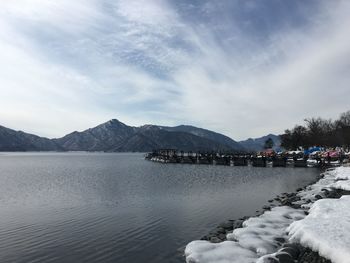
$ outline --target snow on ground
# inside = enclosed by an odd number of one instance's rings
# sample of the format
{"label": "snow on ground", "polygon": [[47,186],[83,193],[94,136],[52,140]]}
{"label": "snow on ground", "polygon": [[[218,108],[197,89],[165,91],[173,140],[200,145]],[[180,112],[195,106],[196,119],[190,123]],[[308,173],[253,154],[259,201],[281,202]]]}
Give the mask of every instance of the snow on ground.
{"label": "snow on ground", "polygon": [[336,180],[331,186],[331,187],[350,191],[350,167],[340,167],[334,170],[335,176],[335,180]]}
{"label": "snow on ground", "polygon": [[188,263],[198,263],[196,262],[205,263],[222,263],[241,262],[251,263],[256,261],[257,256],[254,252],[242,247],[236,242],[229,241],[225,241],[221,243],[212,243],[205,241],[200,240],[198,241],[194,241],[188,244],[185,249],[186,261]]}
{"label": "snow on ground", "polygon": [[301,219],[305,217],[304,211],[294,209],[286,206],[276,207],[260,216],[251,218],[245,221],[242,228],[235,229],[232,233],[227,235],[228,241],[220,243],[211,243],[207,241],[194,241],[188,244],[185,249],[186,261],[188,263],[236,263],[234,262],[245,263],[255,262],[258,258],[266,254],[272,253],[278,249],[281,244],[277,238],[282,238],[287,239],[286,229],[293,221]]}
{"label": "snow on ground", "polygon": [[318,251],[320,255],[325,257],[336,263],[350,263],[350,196],[344,196],[339,199],[322,199],[315,202],[310,209],[310,213],[305,219],[292,223],[288,230],[290,231],[291,241],[300,243],[304,246],[310,247],[313,250]]}
{"label": "snow on ground", "polygon": [[250,218],[243,223],[243,228],[239,228],[233,231],[233,233],[227,235],[227,240],[238,241],[240,245],[257,253],[257,255],[263,255],[275,251],[279,242],[274,239],[278,237],[287,238],[285,230],[293,221],[301,219],[305,217],[305,212],[291,208],[287,206],[273,208],[271,211],[268,211],[258,217],[254,217]]}
{"label": "snow on ground", "polygon": [[[350,190],[350,167],[337,167],[337,168],[329,170],[324,173],[324,177],[314,184],[309,186],[304,190],[298,193],[298,195],[302,199],[294,203],[298,204],[303,204],[303,207],[309,208],[317,199],[316,196],[322,193],[322,189],[330,190],[333,188],[345,190]],[[308,199],[309,203],[305,204]]]}
{"label": "snow on ground", "polygon": [[350,180],[350,167],[339,167],[333,170],[333,172],[334,176],[336,180]]}
{"label": "snow on ground", "polygon": [[324,177],[316,183],[308,187],[297,195],[302,199],[294,203],[303,204],[303,208],[310,208],[310,214],[306,217],[303,209],[295,209],[285,206],[274,208],[257,217],[250,218],[243,223],[243,228],[236,229],[231,233],[227,235],[227,241],[220,243],[211,243],[208,241],[193,241],[186,246],[185,253],[187,263],[233,263],[237,262],[242,263],[263,262],[267,255],[273,256],[280,246],[279,238],[289,239],[293,242],[299,242],[303,245],[318,251],[321,255],[332,260],[335,263],[350,263],[350,196],[344,196],[339,199],[322,199],[317,201],[317,195],[322,195],[322,189],[328,189],[337,188],[345,190],[350,190],[350,167],[338,167],[324,173]]}

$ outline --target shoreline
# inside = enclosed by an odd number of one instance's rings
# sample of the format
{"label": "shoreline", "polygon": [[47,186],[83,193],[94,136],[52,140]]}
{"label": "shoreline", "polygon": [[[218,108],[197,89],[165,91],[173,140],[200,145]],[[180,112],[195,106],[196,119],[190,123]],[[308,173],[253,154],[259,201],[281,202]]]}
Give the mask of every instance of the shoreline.
{"label": "shoreline", "polygon": [[[310,208],[316,201],[327,198],[330,199],[338,199],[344,195],[350,195],[350,189],[346,190],[327,186],[326,184],[324,188],[318,189],[318,193],[312,193],[313,197],[307,196],[311,188],[320,183],[327,173],[336,169],[336,168],[321,171],[315,181],[301,188],[299,188],[294,192],[281,194],[272,199],[268,200],[268,204],[263,206],[261,210],[257,210],[255,215],[251,216],[246,216],[236,219],[227,220],[221,223],[198,241],[193,241],[186,246],[185,253],[186,263],[193,263],[226,262],[235,262],[237,261],[222,261],[218,260],[212,261],[207,259],[211,258],[210,253],[205,250],[206,246],[205,242],[209,244],[214,244],[207,247],[208,251],[215,249],[219,251],[211,254],[221,252],[216,248],[222,244],[235,243],[240,242],[239,237],[236,233],[242,232],[250,227],[249,222],[259,219],[276,210],[275,208],[281,209],[287,207],[305,214],[299,218],[292,220],[289,225],[309,215]],[[248,262],[271,263],[275,262],[286,263],[292,262],[329,263],[333,262],[322,256],[316,251],[311,250],[308,246],[304,246],[298,242],[289,240],[288,232],[284,237],[273,237],[273,245],[277,249],[272,253],[260,253],[261,255],[254,260],[250,258]],[[246,263],[241,258],[237,262]],[[248,249],[254,250],[254,246]],[[255,253],[259,255],[259,250]]]}

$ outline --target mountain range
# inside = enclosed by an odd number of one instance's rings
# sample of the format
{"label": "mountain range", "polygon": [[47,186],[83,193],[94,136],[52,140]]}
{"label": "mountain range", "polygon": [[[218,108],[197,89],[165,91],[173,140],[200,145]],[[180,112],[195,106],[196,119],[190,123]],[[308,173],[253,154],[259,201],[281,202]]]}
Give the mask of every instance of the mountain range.
{"label": "mountain range", "polygon": [[79,132],[75,131],[60,138],[51,139],[38,136],[21,131],[17,131],[1,126],[0,127],[0,151],[97,151],[120,152],[145,152],[160,148],[172,148],[185,151],[244,151],[244,147],[227,136],[208,130],[186,125],[171,127],[152,125],[146,125],[138,127],[129,126],[113,118],[112,120],[89,129]]}
{"label": "mountain range", "polygon": [[265,143],[269,138],[273,141],[273,145],[272,149],[273,149],[276,151],[280,151],[281,149],[281,141],[280,136],[272,134],[268,134],[268,135],[257,138],[250,138],[248,139],[243,141],[239,141],[240,145],[244,147],[247,151],[260,151],[264,150]]}

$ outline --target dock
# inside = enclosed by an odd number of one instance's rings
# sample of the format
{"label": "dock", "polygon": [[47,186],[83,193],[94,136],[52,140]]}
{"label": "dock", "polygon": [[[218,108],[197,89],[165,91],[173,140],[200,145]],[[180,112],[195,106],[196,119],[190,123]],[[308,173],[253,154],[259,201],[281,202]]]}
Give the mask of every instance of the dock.
{"label": "dock", "polygon": [[327,160],[326,158],[314,160],[309,159],[305,156],[297,158],[294,156],[283,155],[263,156],[253,153],[234,152],[230,153],[216,152],[189,152],[179,151],[175,149],[161,149],[159,150],[155,150],[145,155],[145,159],[154,162],[169,164],[189,164],[206,165],[229,166],[240,166],[263,167],[294,167],[298,168],[313,167],[332,167],[341,165],[350,161],[347,159],[339,158],[339,160]]}

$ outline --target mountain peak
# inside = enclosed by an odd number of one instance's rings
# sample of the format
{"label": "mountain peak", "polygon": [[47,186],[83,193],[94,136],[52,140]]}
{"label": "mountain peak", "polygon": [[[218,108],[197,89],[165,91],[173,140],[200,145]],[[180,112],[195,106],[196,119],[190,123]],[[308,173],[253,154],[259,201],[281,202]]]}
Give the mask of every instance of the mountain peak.
{"label": "mountain peak", "polygon": [[107,123],[113,124],[117,124],[121,123],[119,120],[114,118],[114,119],[109,120]]}
{"label": "mountain peak", "polygon": [[103,124],[101,125],[108,127],[121,127],[121,126],[123,127],[128,126],[117,119],[112,119]]}

